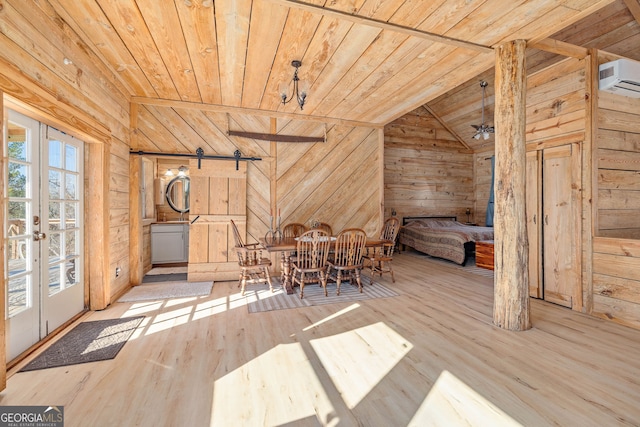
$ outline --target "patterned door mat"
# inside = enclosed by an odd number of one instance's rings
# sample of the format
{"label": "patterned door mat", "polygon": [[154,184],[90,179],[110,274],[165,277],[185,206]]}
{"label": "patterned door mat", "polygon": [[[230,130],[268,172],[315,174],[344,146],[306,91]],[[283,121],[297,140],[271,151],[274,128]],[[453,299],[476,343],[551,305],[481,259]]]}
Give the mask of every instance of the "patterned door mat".
{"label": "patterned door mat", "polygon": [[63,366],[111,359],[115,358],[130,337],[143,320],[144,316],[83,322],[76,326],[19,371],[22,372]]}

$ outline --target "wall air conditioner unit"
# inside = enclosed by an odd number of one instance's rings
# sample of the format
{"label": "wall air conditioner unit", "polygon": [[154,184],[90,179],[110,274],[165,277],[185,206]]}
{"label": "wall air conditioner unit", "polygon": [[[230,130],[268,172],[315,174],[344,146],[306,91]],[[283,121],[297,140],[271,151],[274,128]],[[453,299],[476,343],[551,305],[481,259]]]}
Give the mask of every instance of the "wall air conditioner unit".
{"label": "wall air conditioner unit", "polygon": [[599,65],[599,89],[604,91],[635,98],[640,98],[640,62],[626,59],[620,59]]}

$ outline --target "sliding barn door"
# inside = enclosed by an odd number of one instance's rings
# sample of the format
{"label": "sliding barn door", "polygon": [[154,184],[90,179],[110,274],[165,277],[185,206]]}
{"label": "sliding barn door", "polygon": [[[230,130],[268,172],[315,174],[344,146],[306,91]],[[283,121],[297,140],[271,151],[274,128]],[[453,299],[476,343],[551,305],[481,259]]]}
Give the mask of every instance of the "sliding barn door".
{"label": "sliding barn door", "polygon": [[197,160],[191,160],[189,169],[191,182],[190,195],[190,216],[188,281],[224,281],[237,279],[239,272],[238,262],[233,249],[235,245],[230,227],[230,219],[234,221],[244,236],[246,230],[246,162],[240,162],[236,171],[236,162],[228,161],[202,160],[200,170]]}

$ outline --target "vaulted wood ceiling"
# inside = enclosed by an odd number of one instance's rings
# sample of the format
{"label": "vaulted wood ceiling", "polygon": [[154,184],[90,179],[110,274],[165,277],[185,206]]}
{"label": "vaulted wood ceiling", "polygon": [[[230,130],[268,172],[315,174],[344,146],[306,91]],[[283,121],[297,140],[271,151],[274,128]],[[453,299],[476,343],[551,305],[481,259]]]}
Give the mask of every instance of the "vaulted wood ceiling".
{"label": "vaulted wood ceiling", "polygon": [[[141,0],[49,0],[55,11],[112,70],[136,102],[153,105],[233,107],[236,111],[288,117],[297,116],[383,125],[425,104],[430,106],[462,136],[470,135],[471,125],[480,123],[480,79],[492,80],[495,46],[508,40],[523,39],[534,42],[551,37],[589,47],[610,48],[613,53],[637,56],[638,24],[626,6],[639,0],[489,0],[467,1],[435,0],[305,0],[177,0],[173,1]],[[283,106],[280,101],[281,86],[292,79],[291,60],[301,60],[300,78],[308,87],[307,102],[302,112],[295,102]],[[529,67],[540,67],[554,60],[554,55],[533,52]],[[443,96],[454,96],[464,104],[463,110],[448,105]],[[489,105],[493,99],[491,85],[488,92]]]}

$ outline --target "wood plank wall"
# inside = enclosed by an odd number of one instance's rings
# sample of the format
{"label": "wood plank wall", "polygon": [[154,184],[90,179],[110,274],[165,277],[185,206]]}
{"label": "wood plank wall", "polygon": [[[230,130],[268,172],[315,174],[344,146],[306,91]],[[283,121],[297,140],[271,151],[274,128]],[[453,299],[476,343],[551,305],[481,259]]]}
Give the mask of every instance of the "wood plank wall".
{"label": "wood plank wall", "polygon": [[[596,161],[597,182],[594,190],[596,210],[595,233],[593,246],[593,303],[592,314],[607,319],[640,329],[640,222],[638,214],[640,207],[640,99],[626,97],[599,91],[598,95],[597,122],[597,133],[594,154]],[[598,61],[605,62],[613,58],[602,58]]]}
{"label": "wood plank wall", "polygon": [[[259,133],[270,133],[272,124],[268,118],[239,114],[226,114],[195,110],[141,106],[138,124],[139,145],[141,150],[156,151],[162,147],[180,152],[193,153],[201,146],[207,155],[233,156],[235,149],[240,150],[243,156],[259,157],[263,160],[249,162],[247,176],[247,241],[255,241],[264,236],[268,230],[270,214],[280,212],[282,225],[291,222],[300,222],[308,225],[314,220],[330,223],[335,233],[349,227],[361,227],[370,235],[376,235],[381,224],[379,212],[383,197],[377,183],[380,172],[378,160],[382,154],[379,149],[377,128],[356,127],[283,119],[277,120],[275,128],[278,134],[305,136],[326,136],[326,143],[276,143],[227,135],[228,129]],[[271,179],[273,161],[276,169],[275,178]],[[270,195],[275,193],[275,201]]]}
{"label": "wood plank wall", "polygon": [[[23,112],[89,143],[109,144],[110,168],[104,175],[110,177],[107,201],[109,220],[108,229],[112,239],[103,240],[102,236],[87,236],[87,251],[94,252],[97,242],[109,241],[108,260],[98,259],[93,260],[110,266],[98,285],[108,289],[111,296],[115,295],[128,283],[128,216],[126,212],[128,196],[129,96],[130,91],[119,78],[106,68],[91,48],[72,36],[74,32],[66,20],[60,19],[47,2],[5,1],[0,9],[2,24],[0,31],[0,88],[26,108]],[[122,267],[122,274],[116,279],[115,266]],[[71,63],[65,64],[64,58],[70,59]]]}
{"label": "wood plank wall", "polygon": [[385,126],[384,133],[385,142],[384,157],[384,181],[385,217],[391,216],[391,210],[395,209],[399,217],[414,216],[422,216],[455,215],[462,223],[467,221],[466,208],[471,209],[472,213],[470,219],[472,223],[484,218],[478,218],[474,194],[474,155],[467,149],[424,108],[421,107]]}
{"label": "wood plank wall", "polygon": [[[109,207],[110,258],[109,269],[112,275],[110,295],[114,297],[126,290],[129,285],[130,274],[129,269],[129,236],[130,232],[129,225],[129,147],[127,143],[114,139],[111,145],[109,184]],[[116,269],[120,269],[120,272],[116,278]]]}
{"label": "wood plank wall", "polygon": [[597,148],[596,152],[598,176],[597,211],[598,222],[597,235],[607,237],[640,238],[640,222],[639,218],[640,204],[640,99],[627,97],[600,91],[599,98]]}
{"label": "wood plank wall", "polygon": [[[527,147],[528,151],[575,141],[583,138],[586,116],[584,96],[585,90],[585,69],[586,65],[584,60],[568,59],[560,63],[536,72],[529,76],[527,80]],[[486,207],[479,203],[480,200],[487,200],[491,181],[491,165],[490,158],[493,154],[494,150],[485,150],[474,154],[474,183],[477,212],[481,218],[477,218],[478,222],[483,219],[486,214]]]}
{"label": "wood plank wall", "polygon": [[573,135],[577,133],[584,133],[586,116],[585,100],[586,80],[586,61],[572,58],[567,59],[530,75],[527,80],[527,120],[526,129],[527,151],[564,144],[563,138],[568,135]]}

